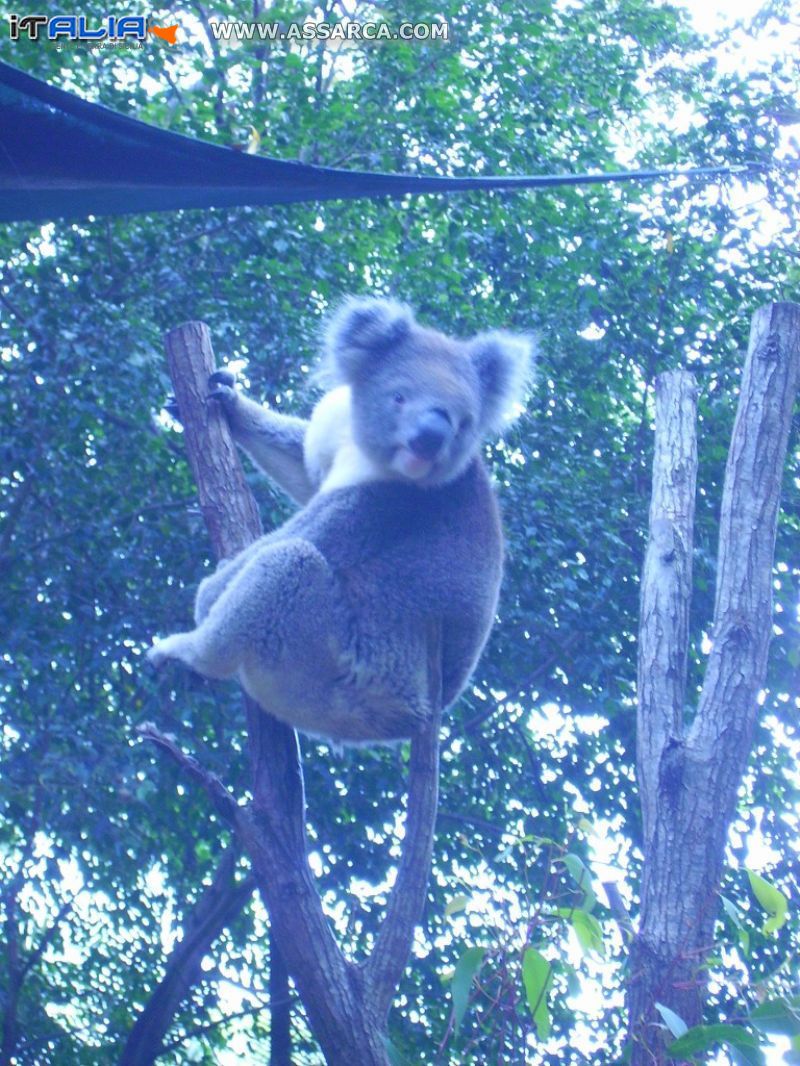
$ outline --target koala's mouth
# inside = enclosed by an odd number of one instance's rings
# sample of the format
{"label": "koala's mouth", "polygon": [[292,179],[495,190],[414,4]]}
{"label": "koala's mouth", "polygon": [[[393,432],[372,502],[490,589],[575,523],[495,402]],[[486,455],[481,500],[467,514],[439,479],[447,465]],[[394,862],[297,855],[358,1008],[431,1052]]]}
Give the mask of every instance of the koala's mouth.
{"label": "koala's mouth", "polygon": [[391,468],[403,477],[410,480],[419,481],[425,479],[431,472],[435,465],[435,459],[426,458],[417,454],[410,448],[406,446],[397,447],[391,462]]}

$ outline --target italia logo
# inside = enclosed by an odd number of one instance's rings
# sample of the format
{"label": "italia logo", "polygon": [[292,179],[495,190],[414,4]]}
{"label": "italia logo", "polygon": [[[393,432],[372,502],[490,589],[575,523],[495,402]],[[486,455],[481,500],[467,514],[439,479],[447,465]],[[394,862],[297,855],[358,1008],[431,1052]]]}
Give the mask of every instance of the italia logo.
{"label": "italia logo", "polygon": [[12,13],[9,17],[9,38],[15,41],[23,37],[36,42],[41,39],[52,41],[64,40],[87,41],[118,40],[134,40],[145,41],[149,33],[166,41],[171,45],[176,43],[177,26],[148,26],[148,18],[141,16],[108,16],[95,22],[82,15],[34,15],[22,16]]}

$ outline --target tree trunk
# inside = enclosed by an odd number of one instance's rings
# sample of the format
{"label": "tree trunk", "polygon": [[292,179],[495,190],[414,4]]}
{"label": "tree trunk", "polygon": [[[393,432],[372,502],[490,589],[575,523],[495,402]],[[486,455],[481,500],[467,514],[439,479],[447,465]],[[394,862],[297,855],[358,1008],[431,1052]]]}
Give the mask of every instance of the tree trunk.
{"label": "tree trunk", "polygon": [[655,1004],[667,1005],[690,1027],[700,1022],[706,997],[706,966],[711,950],[727,832],[735,810],[737,791],[749,758],[772,628],[771,584],[780,489],[794,400],[800,374],[800,305],[776,304],[759,309],[754,316],[723,489],[712,647],[696,714],[688,727],[684,708],[696,457],[694,432],[695,400],[691,376],[680,371],[662,375],[657,382],[656,440],[649,542],[642,581],[639,658],[637,763],[644,823],[644,862],[639,929],[632,948],[628,1003],[633,1066],[669,1063],[663,1025]]}

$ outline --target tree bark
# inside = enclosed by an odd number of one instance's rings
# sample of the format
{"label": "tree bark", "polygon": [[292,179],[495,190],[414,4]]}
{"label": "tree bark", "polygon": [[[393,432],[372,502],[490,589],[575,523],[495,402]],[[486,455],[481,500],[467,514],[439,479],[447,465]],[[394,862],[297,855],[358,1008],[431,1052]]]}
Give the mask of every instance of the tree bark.
{"label": "tree bark", "polygon": [[638,686],[637,764],[645,843],[652,839],[659,798],[662,758],[667,760],[680,742],[683,730],[688,650],[688,634],[692,584],[692,553],[697,467],[696,417],[697,391],[693,375],[685,371],[670,371],[656,379],[656,435],[649,526],[649,538],[641,583]]}
{"label": "tree bark", "polygon": [[269,937],[270,971],[269,976],[270,1018],[270,1053],[269,1066],[291,1066],[291,1005],[289,979],[289,974],[272,930],[270,928]]}
{"label": "tree bark", "polygon": [[712,647],[696,714],[687,728],[684,706],[694,469],[694,395],[687,374],[664,375],[659,379],[650,538],[643,575],[639,657],[638,770],[644,821],[644,861],[639,928],[632,949],[628,1004],[633,1066],[651,1066],[670,1062],[656,1002],[671,1008],[690,1027],[701,1022],[706,995],[706,964],[711,951],[726,838],[749,755],[758,712],[758,695],[764,684],[772,625],[771,584],[780,490],[793,406],[800,375],[800,305],[774,304],[760,309],[754,316],[723,488]]}
{"label": "tree bark", "polygon": [[[329,926],[307,861],[303,780],[296,734],[245,698],[253,799],[246,805],[237,805],[223,794],[221,802],[251,863],[255,881],[270,914],[272,934],[304,1005],[313,1031],[330,1066],[387,1066],[386,1021],[393,994],[410,952],[414,929],[421,915],[427,887],[436,814],[440,709],[429,726],[412,741],[403,855],[380,934],[370,956],[359,964],[346,960]],[[220,558],[234,554],[260,534],[260,522],[222,412],[206,402],[207,380],[215,368],[208,329],[201,323],[188,323],[167,334],[166,345],[171,376],[185,432],[186,446],[213,546]],[[429,683],[433,706],[441,708],[440,634],[430,634]],[[219,782],[208,790],[219,800]]]}

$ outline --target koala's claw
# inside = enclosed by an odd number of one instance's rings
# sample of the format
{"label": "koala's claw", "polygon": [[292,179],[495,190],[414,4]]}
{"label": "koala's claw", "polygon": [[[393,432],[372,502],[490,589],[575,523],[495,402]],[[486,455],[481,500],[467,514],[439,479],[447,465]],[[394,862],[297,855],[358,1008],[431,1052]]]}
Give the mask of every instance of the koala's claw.
{"label": "koala's claw", "polygon": [[216,371],[209,376],[207,384],[209,388],[208,398],[224,401],[230,401],[235,393],[235,375],[229,371],[224,369]]}

